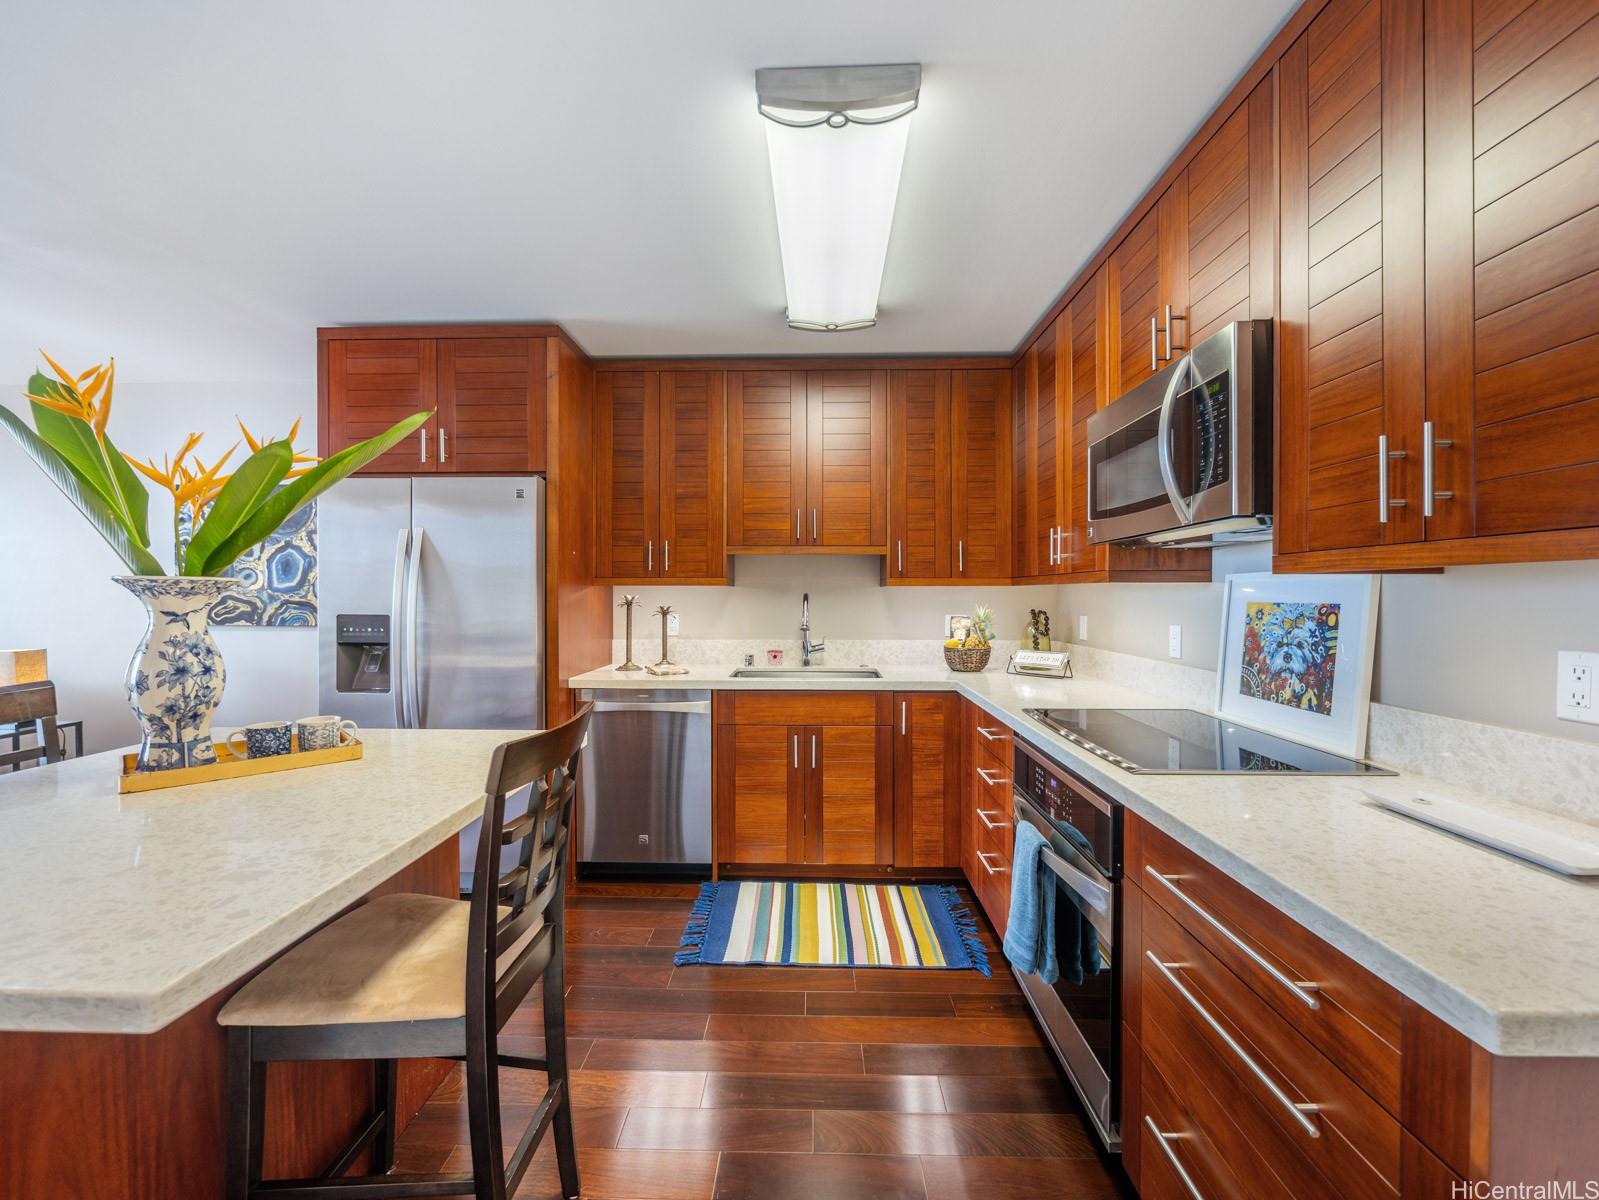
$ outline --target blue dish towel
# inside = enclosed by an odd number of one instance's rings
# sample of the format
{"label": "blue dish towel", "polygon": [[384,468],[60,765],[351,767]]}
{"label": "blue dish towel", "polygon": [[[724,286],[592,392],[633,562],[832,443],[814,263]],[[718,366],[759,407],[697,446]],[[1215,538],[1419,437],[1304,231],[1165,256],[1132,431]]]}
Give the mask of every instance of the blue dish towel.
{"label": "blue dish towel", "polygon": [[1013,854],[1010,906],[1002,952],[1018,971],[1036,975],[1047,984],[1053,984],[1060,976],[1054,935],[1055,923],[1056,886],[1048,870],[1042,866],[1040,851],[1047,843],[1042,834],[1028,821],[1017,823]]}

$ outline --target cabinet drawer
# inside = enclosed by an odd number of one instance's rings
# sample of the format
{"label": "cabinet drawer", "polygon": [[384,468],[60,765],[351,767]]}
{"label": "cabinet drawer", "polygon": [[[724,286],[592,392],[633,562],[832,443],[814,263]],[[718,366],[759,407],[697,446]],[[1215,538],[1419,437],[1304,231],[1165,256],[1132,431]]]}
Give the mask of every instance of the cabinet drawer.
{"label": "cabinet drawer", "polygon": [[974,813],[981,812],[987,814],[987,821],[977,817],[979,826],[986,828],[998,823],[1009,826],[1013,820],[1010,770],[1001,768],[991,762],[980,758],[970,769],[968,780],[969,803]]}
{"label": "cabinet drawer", "polygon": [[1133,850],[1125,872],[1144,894],[1244,981],[1299,1033],[1335,1062],[1390,1113],[1399,1113],[1401,996],[1395,990],[1183,846],[1143,821],[1125,843]]}
{"label": "cabinet drawer", "polygon": [[764,692],[739,690],[715,692],[715,715],[717,724],[756,725],[811,725],[822,726],[887,725],[891,723],[891,694],[887,692]]}
{"label": "cabinet drawer", "polygon": [[[1269,1200],[1290,1195],[1278,1179],[1270,1173],[1210,1093],[1190,1075],[1177,1076],[1186,1081],[1182,1087],[1174,1087],[1145,1053],[1139,1071],[1140,1110],[1139,1114],[1140,1200],[1191,1200],[1195,1190],[1207,1200]],[[1187,1176],[1193,1188],[1185,1186],[1179,1172]]]}
{"label": "cabinet drawer", "polygon": [[[1141,1041],[1170,1080],[1205,1080],[1249,1141],[1277,1169],[1296,1195],[1315,1194],[1308,1177],[1319,1172],[1342,1198],[1377,1200],[1396,1194],[1400,1179],[1400,1128],[1397,1121],[1179,925],[1156,906],[1145,905],[1142,917]],[[1173,1057],[1187,1060],[1187,1070],[1179,1068]]]}
{"label": "cabinet drawer", "polygon": [[1013,747],[1013,732],[1005,723],[976,705],[968,702],[968,744],[984,749],[999,763],[1007,766],[1011,760]]}

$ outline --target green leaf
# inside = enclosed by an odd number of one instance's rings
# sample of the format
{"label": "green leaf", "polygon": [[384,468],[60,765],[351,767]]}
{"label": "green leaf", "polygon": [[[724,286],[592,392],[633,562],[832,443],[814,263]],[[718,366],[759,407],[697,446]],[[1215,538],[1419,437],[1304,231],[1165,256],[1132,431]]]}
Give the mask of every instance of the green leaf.
{"label": "green leaf", "polygon": [[133,574],[158,577],[166,573],[146,547],[135,541],[125,526],[121,516],[112,510],[103,498],[81,478],[67,459],[26,425],[24,421],[8,408],[0,405],[0,424],[8,429],[35,462],[87,519]]}
{"label": "green leaf", "polygon": [[298,509],[411,435],[432,416],[432,412],[419,412],[402,420],[383,433],[340,451],[324,460],[306,474],[281,486],[214,551],[207,557],[200,574],[217,575],[223,572],[243,553],[269,536]]}
{"label": "green leaf", "polygon": [[[287,441],[278,441],[264,446],[243,462],[223,487],[210,507],[207,516],[190,540],[183,560],[183,574],[202,575],[208,557],[256,511],[289,472],[293,462],[293,449]],[[218,568],[225,571],[227,563]]]}
{"label": "green leaf", "polygon": [[[71,463],[80,479],[96,491],[141,545],[148,545],[148,493],[139,477],[116,450],[107,434],[103,445],[88,422],[49,408],[35,401],[32,405],[34,424],[39,436]],[[36,372],[28,383],[28,393],[66,399],[66,391],[59,382]]]}

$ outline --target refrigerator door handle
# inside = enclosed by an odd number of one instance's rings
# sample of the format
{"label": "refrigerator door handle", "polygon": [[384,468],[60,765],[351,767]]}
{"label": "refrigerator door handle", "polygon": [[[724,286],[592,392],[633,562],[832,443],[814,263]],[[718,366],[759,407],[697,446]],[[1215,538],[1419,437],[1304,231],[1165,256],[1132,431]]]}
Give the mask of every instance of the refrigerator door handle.
{"label": "refrigerator door handle", "polygon": [[404,682],[410,714],[410,728],[423,728],[423,719],[420,704],[420,692],[418,661],[418,625],[421,561],[425,535],[424,527],[416,526],[412,538],[406,594],[404,634]]}
{"label": "refrigerator door handle", "polygon": [[391,601],[390,687],[394,704],[395,728],[408,728],[408,716],[404,699],[404,657],[401,650],[403,640],[405,584],[410,555],[411,538],[409,527],[399,529],[395,553]]}

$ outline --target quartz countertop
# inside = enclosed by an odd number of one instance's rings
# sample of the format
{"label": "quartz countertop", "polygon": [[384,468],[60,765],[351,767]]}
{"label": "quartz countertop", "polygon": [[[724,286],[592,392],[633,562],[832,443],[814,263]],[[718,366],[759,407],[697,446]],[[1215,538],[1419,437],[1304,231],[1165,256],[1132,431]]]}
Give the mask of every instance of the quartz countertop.
{"label": "quartz countertop", "polygon": [[128,795],[117,793],[120,752],[110,752],[0,776],[0,1016],[0,1030],[148,1033],[156,1031],[258,966],[479,817],[492,748],[521,734],[515,731],[369,730],[361,760]]}
{"label": "quartz countertop", "polygon": [[1270,775],[1165,776],[1129,774],[1077,747],[1024,714],[1028,707],[1171,707],[1175,701],[1095,677],[1061,680],[1015,677],[993,667],[979,674],[956,674],[942,667],[882,666],[883,679],[731,679],[732,665],[705,665],[669,678],[604,668],[571,678],[572,688],[664,688],[786,690],[955,690],[1008,724],[1023,737],[1237,880],[1482,1046],[1496,1054],[1599,1056],[1599,879],[1571,879],[1386,812],[1367,801],[1366,792],[1408,796],[1425,789],[1593,840],[1595,827],[1404,772],[1395,777],[1351,779]]}

